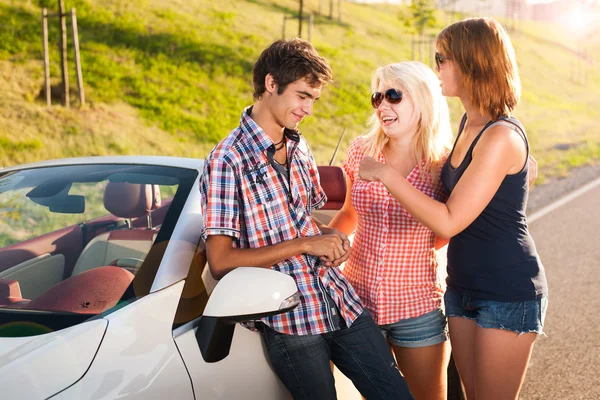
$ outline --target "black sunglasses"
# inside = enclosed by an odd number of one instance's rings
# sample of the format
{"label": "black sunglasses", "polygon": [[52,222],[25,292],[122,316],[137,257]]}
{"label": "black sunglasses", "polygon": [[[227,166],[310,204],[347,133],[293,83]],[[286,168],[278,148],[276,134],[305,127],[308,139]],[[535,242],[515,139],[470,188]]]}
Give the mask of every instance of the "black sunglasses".
{"label": "black sunglasses", "polygon": [[441,64],[442,64],[447,60],[453,60],[453,59],[440,54],[441,53],[435,52],[435,58],[436,68],[439,70]]}
{"label": "black sunglasses", "polygon": [[398,104],[402,101],[403,97],[403,92],[398,89],[388,89],[385,93],[377,92],[373,93],[371,97],[371,103],[373,108],[376,109],[380,106],[384,99],[391,104]]}

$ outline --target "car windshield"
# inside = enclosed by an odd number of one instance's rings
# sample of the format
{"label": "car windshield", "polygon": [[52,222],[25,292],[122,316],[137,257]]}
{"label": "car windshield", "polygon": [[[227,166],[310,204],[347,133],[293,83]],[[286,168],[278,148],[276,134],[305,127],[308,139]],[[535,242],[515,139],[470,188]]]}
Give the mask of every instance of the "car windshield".
{"label": "car windshield", "polygon": [[[140,271],[156,271],[157,267],[145,264],[159,263],[165,246],[146,259],[155,242],[168,241],[198,173],[191,169],[145,165],[86,164],[27,169],[0,173],[0,336],[23,336],[51,331],[75,324],[111,309],[126,299],[141,295],[127,296],[133,280]],[[146,273],[144,280],[151,278]]]}

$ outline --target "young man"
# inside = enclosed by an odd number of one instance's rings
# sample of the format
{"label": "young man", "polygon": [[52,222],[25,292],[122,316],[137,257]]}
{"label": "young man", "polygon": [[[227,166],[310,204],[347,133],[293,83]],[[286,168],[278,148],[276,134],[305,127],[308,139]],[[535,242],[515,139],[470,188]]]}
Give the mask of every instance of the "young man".
{"label": "young man", "polygon": [[295,39],[288,41],[277,41],[262,52],[253,69],[254,97],[256,103],[243,111],[239,126],[214,148],[207,159],[201,182],[202,206],[205,213],[205,236],[208,262],[212,274],[217,280],[235,268],[248,266],[271,268],[294,277],[301,295],[301,304],[293,311],[264,319],[258,326],[262,333],[274,368],[295,399],[334,399],[336,395],[330,360],[353,382],[362,395],[369,399],[408,399],[412,398],[381,333],[353,290],[337,267],[349,257],[350,245],[346,236],[319,223],[310,214],[325,203],[326,197],[320,185],[316,164],[305,140],[296,129],[303,118],[312,114],[313,104],[319,97],[323,86],[332,80],[330,66],[307,41]]}

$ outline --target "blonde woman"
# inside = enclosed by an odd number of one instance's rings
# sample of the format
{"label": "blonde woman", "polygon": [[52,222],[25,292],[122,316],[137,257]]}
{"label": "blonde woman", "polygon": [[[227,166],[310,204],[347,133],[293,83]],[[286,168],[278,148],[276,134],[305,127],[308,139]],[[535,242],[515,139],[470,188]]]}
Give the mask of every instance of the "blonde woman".
{"label": "blonde woman", "polygon": [[360,178],[358,172],[362,157],[369,156],[383,163],[425,196],[436,201],[442,201],[445,197],[439,177],[441,168],[451,145],[451,132],[447,102],[441,91],[438,78],[430,68],[420,62],[401,62],[376,69],[372,82],[373,93],[371,100],[374,111],[368,132],[354,141],[350,147],[343,165],[348,182],[348,189],[344,205],[329,225],[347,234],[356,230],[352,253],[345,266],[344,273],[373,317],[391,346],[399,367],[416,399],[446,399],[446,370],[450,353],[446,319],[441,307],[443,292],[438,276],[435,248],[435,234],[411,216],[395,199],[381,182],[370,182]]}
{"label": "blonde woman", "polygon": [[447,291],[444,298],[455,362],[469,399],[517,399],[523,381],[536,337],[542,333],[548,293],[544,269],[528,231],[525,209],[528,193],[529,147],[523,126],[513,115],[520,96],[520,82],[514,49],[506,32],[498,22],[490,18],[472,18],[450,25],[439,34],[436,43],[436,60],[443,93],[460,99],[466,111],[453,149],[442,169],[441,179],[450,196],[445,204],[421,193],[396,170],[374,158],[365,157],[361,163],[359,175],[361,179],[382,183],[413,217],[442,237],[449,238]]}

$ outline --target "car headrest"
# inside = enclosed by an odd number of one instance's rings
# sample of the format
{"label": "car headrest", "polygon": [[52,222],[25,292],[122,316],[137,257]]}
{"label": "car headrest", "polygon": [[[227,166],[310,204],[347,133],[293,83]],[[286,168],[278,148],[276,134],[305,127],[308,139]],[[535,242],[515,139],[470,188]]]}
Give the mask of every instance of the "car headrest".
{"label": "car headrest", "polygon": [[154,197],[152,185],[146,184],[139,184],[116,182],[109,182],[105,188],[104,197],[104,205],[107,210],[114,215],[123,218],[135,218],[147,215],[154,207]]}
{"label": "car headrest", "polygon": [[338,210],[342,208],[345,200],[347,187],[345,177],[341,168],[336,166],[318,166],[318,171],[319,173],[321,186],[324,190],[328,199],[322,210]]}

